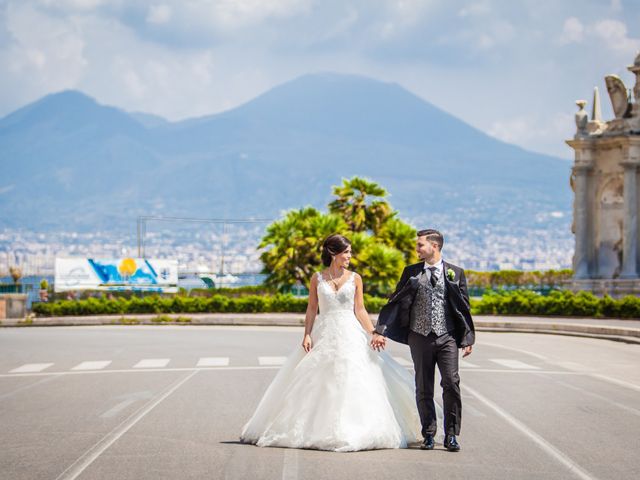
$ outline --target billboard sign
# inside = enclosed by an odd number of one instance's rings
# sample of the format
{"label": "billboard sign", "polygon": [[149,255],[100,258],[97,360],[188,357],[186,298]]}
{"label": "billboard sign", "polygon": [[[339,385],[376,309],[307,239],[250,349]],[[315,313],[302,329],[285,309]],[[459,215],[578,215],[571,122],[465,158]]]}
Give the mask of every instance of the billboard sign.
{"label": "billboard sign", "polygon": [[80,258],[56,258],[54,286],[56,292],[75,290],[97,290],[120,291],[126,290],[141,291],[149,291],[173,293],[177,292],[178,274],[178,260],[134,258],[106,259]]}

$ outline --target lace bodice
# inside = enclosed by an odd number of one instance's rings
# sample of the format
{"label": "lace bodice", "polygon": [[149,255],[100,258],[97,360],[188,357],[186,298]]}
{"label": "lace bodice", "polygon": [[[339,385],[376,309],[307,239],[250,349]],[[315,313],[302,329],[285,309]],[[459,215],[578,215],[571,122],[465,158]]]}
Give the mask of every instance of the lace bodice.
{"label": "lace bodice", "polygon": [[324,315],[334,311],[354,311],[355,291],[355,273],[351,272],[349,277],[337,292],[330,283],[323,279],[322,275],[319,271],[317,274],[318,280],[318,285],[317,289],[320,315]]}

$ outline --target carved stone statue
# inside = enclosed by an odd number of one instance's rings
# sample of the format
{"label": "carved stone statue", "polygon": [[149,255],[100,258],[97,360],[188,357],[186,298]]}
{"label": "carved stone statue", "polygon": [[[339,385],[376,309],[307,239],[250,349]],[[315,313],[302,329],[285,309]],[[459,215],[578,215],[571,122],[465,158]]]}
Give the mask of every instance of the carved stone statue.
{"label": "carved stone statue", "polygon": [[586,135],[587,131],[588,115],[584,108],[587,103],[585,100],[578,100],[574,103],[579,107],[579,111],[575,115],[575,121],[577,129],[576,136]]}
{"label": "carved stone statue", "polygon": [[605,80],[606,85],[612,104],[612,106],[616,119],[620,119],[627,113],[628,105],[627,89],[623,81],[616,75],[606,75]]}

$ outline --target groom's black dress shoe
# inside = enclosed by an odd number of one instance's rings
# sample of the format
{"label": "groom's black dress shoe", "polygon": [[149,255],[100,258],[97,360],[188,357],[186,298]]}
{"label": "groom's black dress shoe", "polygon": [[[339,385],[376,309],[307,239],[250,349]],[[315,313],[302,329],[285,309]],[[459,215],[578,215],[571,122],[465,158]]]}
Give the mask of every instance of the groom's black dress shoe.
{"label": "groom's black dress shoe", "polygon": [[434,448],[434,439],[433,435],[427,435],[420,447],[421,449],[426,450],[433,450]]}
{"label": "groom's black dress shoe", "polygon": [[444,444],[445,448],[449,451],[455,452],[460,451],[461,448],[456,439],[455,435],[446,435]]}

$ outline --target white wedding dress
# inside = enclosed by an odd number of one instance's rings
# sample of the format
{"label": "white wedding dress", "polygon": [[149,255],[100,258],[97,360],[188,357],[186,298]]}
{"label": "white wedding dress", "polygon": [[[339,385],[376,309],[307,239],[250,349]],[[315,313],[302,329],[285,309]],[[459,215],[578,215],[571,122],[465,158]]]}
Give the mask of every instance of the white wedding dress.
{"label": "white wedding dress", "polygon": [[385,352],[378,352],[370,348],[368,335],[358,321],[354,312],[355,276],[352,272],[350,277],[337,292],[318,274],[319,314],[316,318],[311,334],[313,346],[308,354],[298,345],[287,359],[262,398],[253,416],[243,428],[241,441],[262,446],[272,446],[328,450],[340,452],[389,448],[406,448],[407,444],[420,440],[420,423],[415,400],[415,387],[412,373],[398,363]]}

